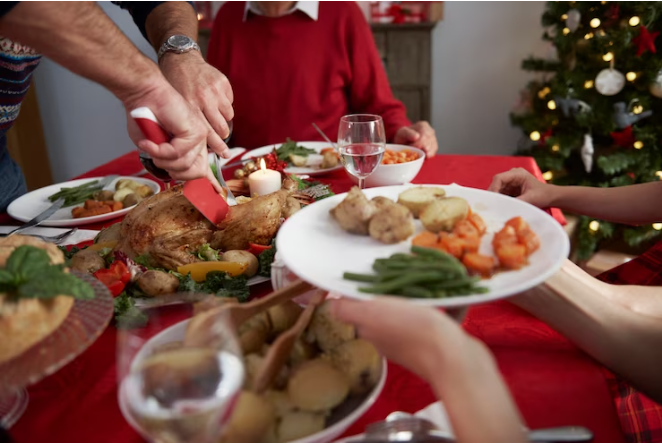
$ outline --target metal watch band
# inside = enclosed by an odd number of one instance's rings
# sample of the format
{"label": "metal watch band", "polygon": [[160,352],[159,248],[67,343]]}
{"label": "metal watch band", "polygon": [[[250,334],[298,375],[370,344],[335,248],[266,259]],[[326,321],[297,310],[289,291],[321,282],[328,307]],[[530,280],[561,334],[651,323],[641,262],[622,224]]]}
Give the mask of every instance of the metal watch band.
{"label": "metal watch band", "polygon": [[175,47],[169,44],[167,39],[159,49],[157,57],[159,61],[167,52],[171,52],[179,54],[190,52],[192,50],[196,50],[201,52],[200,46],[196,43],[192,41],[189,46],[185,49]]}

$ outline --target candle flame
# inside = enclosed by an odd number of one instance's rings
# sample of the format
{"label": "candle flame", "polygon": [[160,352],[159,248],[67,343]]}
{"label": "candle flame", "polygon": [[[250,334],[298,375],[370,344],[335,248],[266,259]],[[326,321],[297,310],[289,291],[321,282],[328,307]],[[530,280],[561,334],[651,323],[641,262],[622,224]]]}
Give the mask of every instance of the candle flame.
{"label": "candle flame", "polygon": [[260,167],[261,171],[265,172],[266,170],[266,166],[265,161],[264,159],[260,159]]}

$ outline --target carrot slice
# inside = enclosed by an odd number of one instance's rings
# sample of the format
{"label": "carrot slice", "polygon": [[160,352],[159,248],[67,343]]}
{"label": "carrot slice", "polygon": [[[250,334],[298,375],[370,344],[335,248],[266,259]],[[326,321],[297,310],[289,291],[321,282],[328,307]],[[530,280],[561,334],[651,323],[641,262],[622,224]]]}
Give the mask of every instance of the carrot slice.
{"label": "carrot slice", "polygon": [[518,231],[517,236],[519,244],[523,245],[526,249],[527,256],[531,255],[534,252],[540,247],[540,241],[537,235],[533,231],[529,229]]}
{"label": "carrot slice", "polygon": [[462,239],[456,235],[443,232],[439,234],[441,246],[444,250],[453,256],[457,258],[461,258],[464,253],[465,249],[465,245],[463,239]]}
{"label": "carrot slice", "polygon": [[527,262],[526,248],[522,245],[518,244],[503,244],[495,249],[496,255],[504,268],[514,270],[523,267]]}
{"label": "carrot slice", "polygon": [[479,250],[480,246],[480,238],[476,237],[470,237],[468,238],[461,238],[463,242],[464,246],[464,249],[465,253],[475,253]]}
{"label": "carrot slice", "polygon": [[501,230],[495,234],[493,239],[492,244],[495,250],[500,246],[503,245],[517,244],[518,242],[516,231],[513,227],[508,225]]}
{"label": "carrot slice", "polygon": [[462,259],[462,262],[468,270],[479,274],[483,276],[488,277],[492,275],[496,266],[496,261],[493,257],[489,256],[482,255],[477,253],[466,253]]}
{"label": "carrot slice", "polygon": [[428,231],[424,231],[413,238],[412,243],[413,245],[430,248],[435,248],[439,242],[439,236],[436,234]]}
{"label": "carrot slice", "polygon": [[476,229],[481,236],[486,233],[487,228],[485,223],[481,217],[476,213],[471,213],[467,218],[467,219]]}
{"label": "carrot slice", "polygon": [[474,237],[479,238],[479,233],[475,226],[469,221],[465,219],[457,223],[453,229],[453,233],[463,238],[467,238]]}
{"label": "carrot slice", "polygon": [[506,222],[505,226],[510,226],[514,228],[516,232],[523,231],[521,230],[529,229],[529,227],[527,223],[522,217],[518,216],[513,218],[512,218]]}

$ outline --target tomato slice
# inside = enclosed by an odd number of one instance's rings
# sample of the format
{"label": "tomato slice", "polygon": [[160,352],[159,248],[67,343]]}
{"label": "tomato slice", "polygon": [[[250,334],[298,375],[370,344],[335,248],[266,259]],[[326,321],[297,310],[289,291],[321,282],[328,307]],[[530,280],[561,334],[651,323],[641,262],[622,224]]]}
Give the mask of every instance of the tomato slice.
{"label": "tomato slice", "polygon": [[247,251],[251,253],[257,257],[258,256],[263,252],[272,248],[272,246],[270,245],[262,245],[251,243],[249,243],[249,248]]}

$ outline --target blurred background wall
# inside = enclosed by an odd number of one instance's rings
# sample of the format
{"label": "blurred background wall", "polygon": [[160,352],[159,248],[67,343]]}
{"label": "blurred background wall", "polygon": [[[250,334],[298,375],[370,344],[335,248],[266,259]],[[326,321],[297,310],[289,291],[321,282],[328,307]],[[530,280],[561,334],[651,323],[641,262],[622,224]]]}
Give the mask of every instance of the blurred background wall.
{"label": "blurred background wall", "polygon": [[[436,25],[432,37],[431,123],[438,133],[441,153],[512,154],[520,134],[509,125],[508,114],[529,78],[520,68],[521,60],[532,54],[545,55],[546,48],[540,38],[543,31],[539,21],[544,7],[544,2],[444,2],[444,20]],[[45,58],[35,76],[37,96],[54,182],[66,180],[134,149],[126,133],[125,114],[121,103],[103,88],[69,72]],[[135,27],[129,14],[108,2],[99,2],[100,6],[144,53],[154,59],[154,52]],[[363,10],[367,10],[367,2],[359,2]],[[215,2],[215,11],[221,2]]]}

